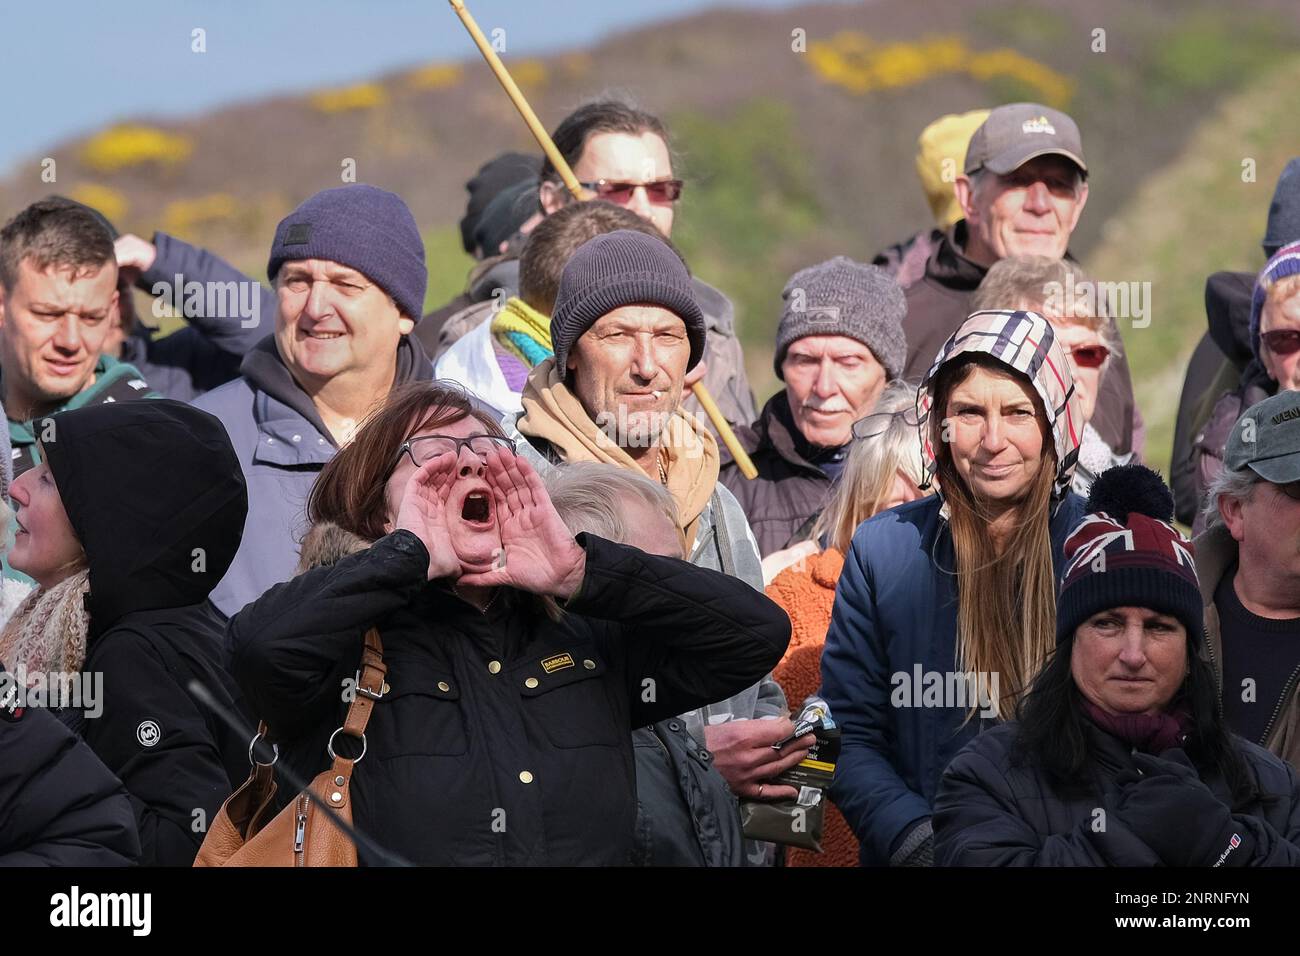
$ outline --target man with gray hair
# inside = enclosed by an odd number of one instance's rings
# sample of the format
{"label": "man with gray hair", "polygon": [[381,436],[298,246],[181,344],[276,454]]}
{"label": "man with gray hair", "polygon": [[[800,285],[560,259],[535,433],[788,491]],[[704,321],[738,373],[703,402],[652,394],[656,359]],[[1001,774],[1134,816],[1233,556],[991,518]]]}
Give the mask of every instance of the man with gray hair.
{"label": "man with gray hair", "polygon": [[[969,140],[963,171],[953,184],[964,217],[951,227],[926,263],[924,276],[906,289],[908,360],[902,377],[918,381],[924,377],[942,345],[972,312],[969,300],[991,266],[1005,257],[1032,255],[1066,258],[1071,237],[1088,199],[1088,171],[1078,127],[1069,115],[1037,103],[1012,103],[996,107]],[[1093,423],[1099,434],[1116,453],[1141,452],[1141,432],[1127,363],[1120,354],[1102,386]]]}
{"label": "man with gray hair", "polygon": [[1225,449],[1224,468],[1210,487],[1206,530],[1195,539],[1195,558],[1205,606],[1206,646],[1217,675],[1224,717],[1234,733],[1259,744],[1300,770],[1300,393],[1284,391],[1249,408],[1235,425]]}
{"label": "man with gray hair", "polygon": [[[738,866],[744,863],[740,818],[730,789],[702,744],[687,730],[685,721],[678,717],[633,730],[638,806],[632,864],[642,866]],[[592,534],[666,557],[683,558],[683,546],[675,502],[665,487],[643,474],[609,464],[579,461],[553,468],[544,478],[553,506],[571,532]],[[787,746],[786,753],[770,753],[778,773],[800,761],[805,749]],[[783,788],[771,787],[773,795],[796,796]]]}
{"label": "man with gray hair", "polygon": [[888,380],[899,377],[908,354],[902,324],[906,311],[904,296],[896,281],[880,268],[839,257],[798,271],[786,284],[774,358],[775,372],[785,387],[768,400],[755,424],[735,430],[740,442],[759,472],[756,479],[748,480],[727,454],[719,477],[744,508],[764,557],[806,538],[841,472],[852,440],[852,424],[872,411]]}

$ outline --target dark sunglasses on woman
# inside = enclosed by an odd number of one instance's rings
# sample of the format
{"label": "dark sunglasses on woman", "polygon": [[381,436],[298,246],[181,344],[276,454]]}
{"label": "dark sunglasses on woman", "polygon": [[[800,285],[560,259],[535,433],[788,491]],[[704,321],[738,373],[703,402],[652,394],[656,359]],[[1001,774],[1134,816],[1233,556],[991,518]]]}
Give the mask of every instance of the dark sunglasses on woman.
{"label": "dark sunglasses on woman", "polygon": [[1300,349],[1300,331],[1290,329],[1261,332],[1261,339],[1264,345],[1273,353],[1279,355],[1291,355]]}
{"label": "dark sunglasses on woman", "polygon": [[1082,368],[1098,368],[1106,361],[1110,354],[1110,350],[1105,345],[1093,345],[1091,346],[1082,346],[1072,349],[1070,353],[1076,365]]}

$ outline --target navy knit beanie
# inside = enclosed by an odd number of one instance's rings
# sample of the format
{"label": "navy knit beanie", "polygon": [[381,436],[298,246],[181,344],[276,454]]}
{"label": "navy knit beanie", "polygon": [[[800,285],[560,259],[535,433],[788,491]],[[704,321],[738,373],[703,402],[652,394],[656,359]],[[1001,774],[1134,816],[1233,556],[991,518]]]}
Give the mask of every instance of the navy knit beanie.
{"label": "navy knit beanie", "polygon": [[391,296],[404,316],[418,321],[422,316],[427,280],[424,245],[413,216],[403,200],[395,194],[366,184],[351,184],[317,192],[278,224],[268,263],[268,277],[273,283],[284,261],[316,258],[333,261],[361,272]]}
{"label": "navy knit beanie", "polygon": [[1266,255],[1271,257],[1283,246],[1300,239],[1300,158],[1293,158],[1288,163],[1278,179],[1269,209],[1265,236],[1262,243]]}
{"label": "navy knit beanie", "polygon": [[601,317],[622,306],[641,304],[657,305],[672,311],[683,320],[690,343],[688,370],[696,365],[703,355],[706,331],[704,316],[696,300],[687,268],[670,246],[655,236],[631,230],[617,230],[593,238],[582,245],[568,261],[561,276],[551,322],[551,335],[557,368],[564,379],[568,379],[567,358],[572,345]]}
{"label": "navy knit beanie", "polygon": [[1077,628],[1097,612],[1119,607],[1143,607],[1178,618],[1186,627],[1188,640],[1195,646],[1203,637],[1203,603],[1199,588],[1193,546],[1172,524],[1173,496],[1158,474],[1142,465],[1124,465],[1105,470],[1094,482],[1087,503],[1087,514],[1065,543],[1066,570],[1057,604],[1057,645],[1072,638]]}
{"label": "navy knit beanie", "polygon": [[1249,328],[1250,341],[1253,355],[1262,364],[1261,350],[1262,314],[1269,289],[1280,280],[1300,273],[1300,240],[1284,246],[1273,255],[1259,274],[1253,287]]}

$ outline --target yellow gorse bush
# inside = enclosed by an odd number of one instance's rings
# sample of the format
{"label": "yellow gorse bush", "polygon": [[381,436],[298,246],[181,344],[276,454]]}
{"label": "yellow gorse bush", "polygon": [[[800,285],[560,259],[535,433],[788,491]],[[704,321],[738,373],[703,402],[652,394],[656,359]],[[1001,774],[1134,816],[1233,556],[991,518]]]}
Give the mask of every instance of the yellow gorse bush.
{"label": "yellow gorse bush", "polygon": [[1017,80],[1036,90],[1043,102],[1056,107],[1065,107],[1074,93],[1074,82],[1041,63],[1010,49],[977,52],[970,50],[962,36],[951,35],[927,37],[918,42],[904,41],[882,44],[859,32],[845,31],[828,40],[809,43],[807,58],[810,67],[822,80],[859,95],[878,90],[897,89],[915,85],[943,74],[964,73],[982,82],[999,77]]}
{"label": "yellow gorse bush", "polygon": [[514,64],[508,64],[511,74],[519,86],[537,88],[545,86],[548,80],[548,71],[546,66],[542,61],[535,59],[527,59]]}
{"label": "yellow gorse bush", "polygon": [[463,68],[457,64],[441,64],[435,63],[417,69],[406,75],[406,82],[409,88],[422,90],[429,89],[443,89],[458,85],[463,77]]}
{"label": "yellow gorse bush", "polygon": [[162,217],[162,230],[180,237],[193,236],[199,227],[214,223],[227,221],[235,217],[239,210],[237,201],[230,194],[218,193],[192,199],[171,201],[164,209]]}
{"label": "yellow gorse bush", "polygon": [[94,183],[80,183],[72,188],[68,193],[69,198],[98,210],[110,221],[119,222],[126,214],[129,208],[129,202],[122,193],[109,187]]}
{"label": "yellow gorse bush", "polygon": [[334,113],[375,108],[387,102],[387,93],[382,85],[368,82],[346,87],[317,92],[311,96],[310,101],[312,107],[323,113]]}
{"label": "yellow gorse bush", "polygon": [[579,79],[588,75],[592,69],[593,59],[589,54],[578,52],[564,55],[560,59],[560,68],[569,79]]}
{"label": "yellow gorse bush", "polygon": [[100,172],[112,172],[148,163],[170,165],[184,161],[192,152],[192,144],[187,138],[158,129],[139,125],[118,125],[96,134],[84,144],[80,152],[81,159],[88,166]]}

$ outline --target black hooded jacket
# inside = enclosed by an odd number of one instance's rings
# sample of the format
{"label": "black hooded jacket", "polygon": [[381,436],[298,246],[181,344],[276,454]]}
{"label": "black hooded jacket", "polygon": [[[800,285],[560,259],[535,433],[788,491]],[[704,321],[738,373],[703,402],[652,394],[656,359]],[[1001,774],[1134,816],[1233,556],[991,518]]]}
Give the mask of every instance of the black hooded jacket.
{"label": "black hooded jacket", "polygon": [[89,631],[83,672],[102,675],[101,715],[65,711],[63,715],[125,786],[136,814],[144,864],[190,866],[216,809],[247,773],[246,742],[186,689],[196,679],[227,709],[236,709],[234,685],[219,665],[224,625],[207,598],[228,567],[239,545],[248,502],[241,470],[222,424],[209,414],[174,400],[93,406],[62,413],[49,420],[52,440],[44,442],[48,462],[74,531],[86,552],[89,568]]}
{"label": "black hooded jacket", "polygon": [[1189,360],[1179,401],[1174,435],[1171,468],[1171,485],[1175,498],[1177,520],[1191,525],[1202,502],[1198,499],[1201,489],[1197,474],[1199,458],[1196,448],[1198,437],[1209,422],[1216,404],[1224,396],[1237,390],[1249,368],[1248,378],[1255,383],[1264,371],[1253,359],[1249,330],[1254,273],[1226,272],[1213,273],[1206,281],[1205,300],[1208,328]]}

